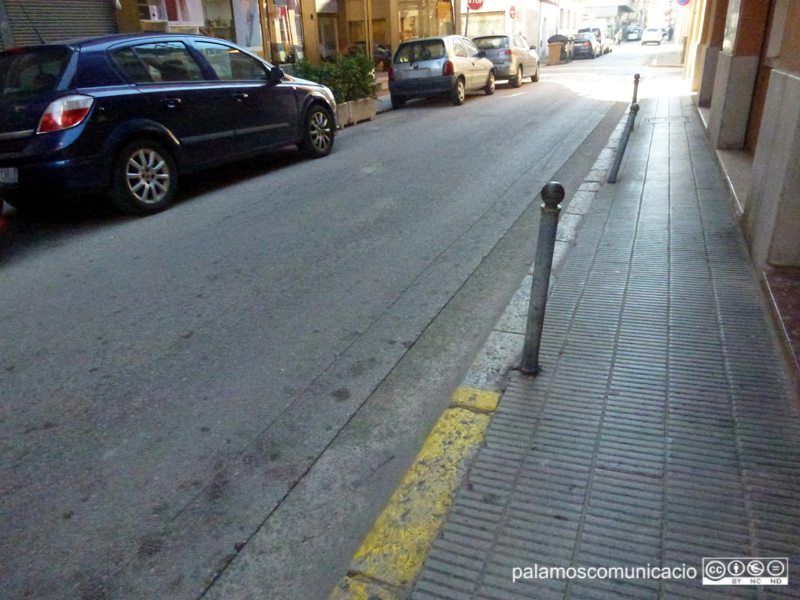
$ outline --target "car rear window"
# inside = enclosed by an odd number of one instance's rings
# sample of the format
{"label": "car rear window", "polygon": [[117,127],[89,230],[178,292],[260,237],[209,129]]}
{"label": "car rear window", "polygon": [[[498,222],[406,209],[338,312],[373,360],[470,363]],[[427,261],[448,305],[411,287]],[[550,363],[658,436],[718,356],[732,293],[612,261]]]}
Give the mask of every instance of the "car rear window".
{"label": "car rear window", "polygon": [[590,40],[595,36],[591,33],[578,33],[575,38],[575,39],[584,40]]}
{"label": "car rear window", "polygon": [[419,40],[421,41],[408,42],[401,45],[396,52],[394,59],[394,63],[409,63],[443,59],[446,55],[445,46],[443,40]]}
{"label": "car rear window", "polygon": [[484,50],[503,48],[509,48],[509,38],[506,36],[493,36],[491,37],[485,37],[475,38],[473,41],[479,49]]}
{"label": "car rear window", "polygon": [[43,47],[15,50],[0,53],[0,96],[5,97],[24,98],[31,97],[51,92],[55,89],[62,77],[74,50],[66,47]]}

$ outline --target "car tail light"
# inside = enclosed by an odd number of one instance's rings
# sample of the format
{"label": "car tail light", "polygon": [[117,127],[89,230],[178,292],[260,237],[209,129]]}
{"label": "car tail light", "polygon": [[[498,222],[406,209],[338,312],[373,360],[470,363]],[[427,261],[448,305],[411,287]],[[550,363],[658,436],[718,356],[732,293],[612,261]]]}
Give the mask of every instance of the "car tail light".
{"label": "car tail light", "polygon": [[93,106],[94,98],[82,95],[72,95],[63,97],[51,102],[42,116],[36,133],[46,133],[64,130],[78,125],[83,122]]}
{"label": "car tail light", "polygon": [[390,66],[388,70],[388,80],[390,81],[394,81],[395,79],[395,74],[393,68]]}
{"label": "car tail light", "polygon": [[454,75],[455,70],[454,68],[454,64],[452,61],[448,60],[444,62],[443,69],[443,76]]}
{"label": "car tail light", "polygon": [[513,53],[512,52],[510,49],[507,49],[503,51],[498,54],[503,55],[509,56]]}

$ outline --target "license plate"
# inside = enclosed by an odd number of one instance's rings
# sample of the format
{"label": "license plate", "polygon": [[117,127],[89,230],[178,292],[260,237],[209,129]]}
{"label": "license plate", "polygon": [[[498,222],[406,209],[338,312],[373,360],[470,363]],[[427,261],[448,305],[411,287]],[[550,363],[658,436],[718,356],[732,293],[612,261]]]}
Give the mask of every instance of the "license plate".
{"label": "license plate", "polygon": [[14,184],[18,183],[18,168],[0,168],[0,183]]}
{"label": "license plate", "polygon": [[411,70],[407,72],[406,78],[408,79],[425,78],[430,77],[430,69],[414,69],[416,70]]}

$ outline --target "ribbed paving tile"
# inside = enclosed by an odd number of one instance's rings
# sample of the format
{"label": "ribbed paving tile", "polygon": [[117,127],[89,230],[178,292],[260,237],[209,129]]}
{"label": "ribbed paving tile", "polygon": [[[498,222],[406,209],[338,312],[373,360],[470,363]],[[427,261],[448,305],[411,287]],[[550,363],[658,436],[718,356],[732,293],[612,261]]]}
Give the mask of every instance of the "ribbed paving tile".
{"label": "ribbed paving tile", "polygon": [[642,99],[639,121],[631,139],[619,186],[601,187],[549,299],[542,350],[542,372],[535,378],[513,377],[412,595],[413,600],[456,598],[461,600],[568,599],[699,599],[800,597],[800,566],[791,564],[790,586],[757,588],[702,586],[700,579],[540,579],[511,581],[514,567],[685,566],[700,570],[703,556],[800,556],[800,421],[769,319],[714,156],[689,98]]}

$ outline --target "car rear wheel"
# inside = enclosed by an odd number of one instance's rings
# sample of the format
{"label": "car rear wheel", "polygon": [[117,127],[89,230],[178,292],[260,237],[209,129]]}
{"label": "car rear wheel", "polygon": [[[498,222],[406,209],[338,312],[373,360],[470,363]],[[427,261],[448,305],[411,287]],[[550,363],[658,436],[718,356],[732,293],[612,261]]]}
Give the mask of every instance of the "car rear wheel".
{"label": "car rear wheel", "polygon": [[511,86],[514,88],[518,88],[521,86],[523,77],[523,70],[522,66],[519,66],[515,75],[511,80]]}
{"label": "car rear wheel", "polygon": [[404,98],[393,95],[391,95],[391,104],[393,109],[398,109],[403,108],[406,104],[406,99]]}
{"label": "car rear wheel", "polygon": [[489,74],[486,85],[485,84],[484,90],[486,95],[490,95],[494,94],[495,90],[495,75],[492,70]]}
{"label": "car rear wheel", "polygon": [[458,78],[455,84],[450,93],[450,99],[453,104],[457,106],[462,105],[465,99],[465,84],[463,78]]}
{"label": "car rear wheel", "polygon": [[145,139],[131,141],[121,148],[117,156],[112,175],[111,200],[113,205],[123,213],[132,216],[139,216],[152,214],[162,211],[172,204],[177,191],[177,165],[169,152],[160,143]]}
{"label": "car rear wheel", "polygon": [[312,158],[320,158],[329,155],[332,150],[334,139],[333,119],[328,111],[317,105],[310,108],[306,116],[303,134],[303,139],[300,145],[301,152],[306,156]]}

